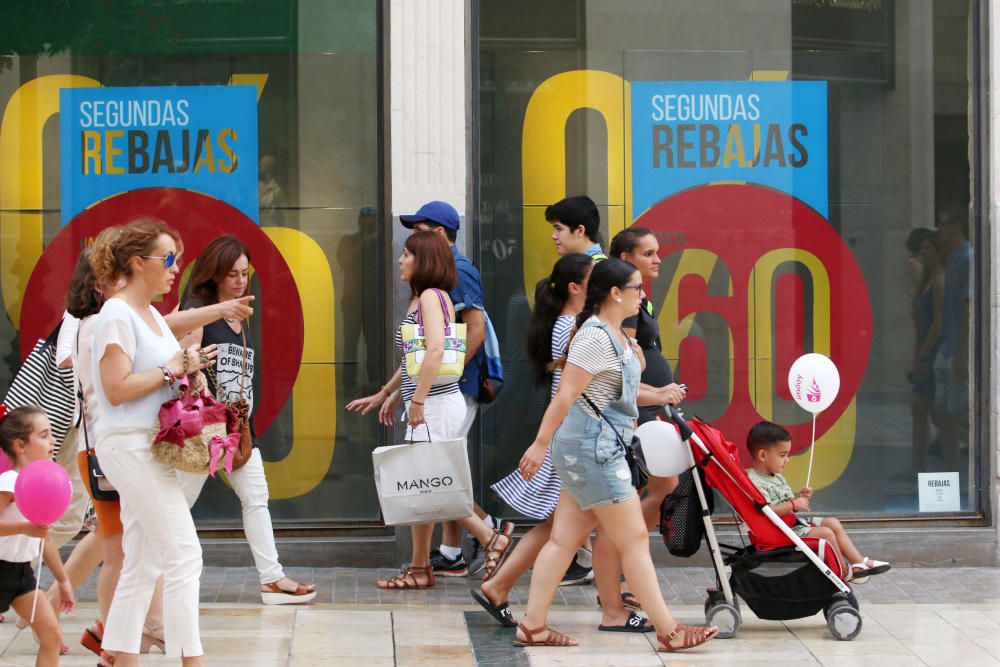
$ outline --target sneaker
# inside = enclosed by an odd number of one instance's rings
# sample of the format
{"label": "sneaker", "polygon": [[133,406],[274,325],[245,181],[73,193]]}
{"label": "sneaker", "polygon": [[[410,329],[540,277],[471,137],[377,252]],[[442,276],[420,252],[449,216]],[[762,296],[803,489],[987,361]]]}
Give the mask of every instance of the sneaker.
{"label": "sneaker", "polygon": [[580,566],[575,557],[570,565],[560,583],[560,586],[582,585],[590,582],[594,579],[593,569]]}
{"label": "sneaker", "polygon": [[516,526],[513,522],[504,519],[492,518],[492,526],[496,531],[501,533],[508,537],[511,536]]}
{"label": "sneaker", "polygon": [[457,558],[453,559],[447,558],[436,549],[430,553],[430,564],[436,577],[463,577],[468,576],[469,570],[463,555],[460,554]]}
{"label": "sneaker", "polygon": [[481,544],[477,540],[473,539],[473,549],[469,563],[469,572],[470,576],[475,576],[481,573],[485,567],[485,550]]}

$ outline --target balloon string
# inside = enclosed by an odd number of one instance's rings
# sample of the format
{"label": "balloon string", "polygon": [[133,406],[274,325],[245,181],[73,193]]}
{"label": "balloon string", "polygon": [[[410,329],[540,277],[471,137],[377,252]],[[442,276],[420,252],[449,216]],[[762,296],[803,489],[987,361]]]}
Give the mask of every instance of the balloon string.
{"label": "balloon string", "polygon": [[36,588],[33,600],[31,615],[29,624],[33,625],[35,618],[35,612],[39,593],[41,573],[41,566],[44,544],[44,537],[40,542],[38,558],[38,563],[35,569],[36,577]]}
{"label": "balloon string", "polygon": [[810,448],[810,454],[809,463],[806,482],[805,486],[810,486],[811,476],[815,451],[816,435],[816,423],[817,417],[816,413],[813,413],[812,428],[812,440]]}

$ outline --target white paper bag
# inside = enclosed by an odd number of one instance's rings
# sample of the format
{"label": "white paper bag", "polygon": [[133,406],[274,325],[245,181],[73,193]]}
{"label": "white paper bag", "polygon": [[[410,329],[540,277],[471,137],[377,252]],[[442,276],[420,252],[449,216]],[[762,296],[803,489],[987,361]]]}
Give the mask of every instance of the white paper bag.
{"label": "white paper bag", "polygon": [[431,523],[470,516],[474,511],[471,476],[465,438],[451,440],[379,447],[372,452],[375,481],[385,525],[407,525]]}

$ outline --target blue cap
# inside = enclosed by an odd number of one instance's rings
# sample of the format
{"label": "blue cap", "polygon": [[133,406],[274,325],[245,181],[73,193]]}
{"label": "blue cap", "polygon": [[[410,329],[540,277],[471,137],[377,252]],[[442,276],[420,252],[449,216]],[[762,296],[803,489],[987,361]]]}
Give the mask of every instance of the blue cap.
{"label": "blue cap", "polygon": [[422,222],[430,222],[438,224],[452,231],[457,232],[460,225],[460,219],[457,210],[448,203],[441,201],[432,201],[423,205],[414,215],[400,215],[400,219],[405,228],[412,229],[415,223]]}

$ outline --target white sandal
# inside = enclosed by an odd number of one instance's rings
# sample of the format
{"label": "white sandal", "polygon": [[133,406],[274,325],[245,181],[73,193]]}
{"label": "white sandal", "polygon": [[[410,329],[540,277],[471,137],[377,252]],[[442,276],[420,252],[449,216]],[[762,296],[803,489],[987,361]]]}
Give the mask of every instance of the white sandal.
{"label": "white sandal", "polygon": [[870,576],[884,573],[889,571],[892,567],[889,562],[874,560],[870,558],[864,557],[861,563],[852,564],[852,568],[860,568],[866,575]]}

